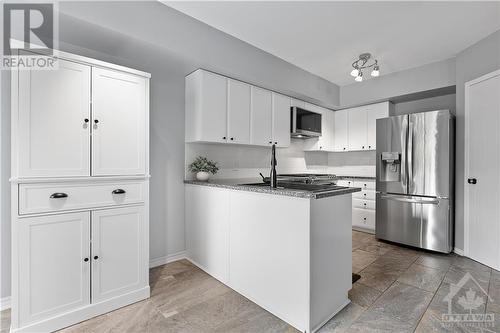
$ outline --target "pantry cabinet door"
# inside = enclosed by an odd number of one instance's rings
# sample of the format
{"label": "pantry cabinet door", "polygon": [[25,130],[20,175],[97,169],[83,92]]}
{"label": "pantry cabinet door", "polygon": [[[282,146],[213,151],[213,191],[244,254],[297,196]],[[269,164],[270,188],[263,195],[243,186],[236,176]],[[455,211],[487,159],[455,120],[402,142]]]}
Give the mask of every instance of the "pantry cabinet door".
{"label": "pantry cabinet door", "polygon": [[145,237],[145,213],[143,205],[135,207],[130,207],[97,211],[92,211],[92,247],[91,251],[92,269],[92,302],[98,302],[118,296],[145,287],[147,280],[148,268]]}
{"label": "pantry cabinet door", "polygon": [[13,131],[17,144],[18,160],[17,173],[19,177],[80,176],[90,176],[90,67],[64,60],[58,60],[59,69],[55,70],[18,70],[18,117],[13,122],[18,124]]}
{"label": "pantry cabinet door", "polygon": [[334,151],[348,151],[348,114],[347,110],[340,110],[334,112]]}
{"label": "pantry cabinet door", "polygon": [[90,304],[90,212],[75,213],[36,217],[22,218],[17,221],[19,240],[18,246],[19,280],[19,297],[18,301],[20,326],[24,326],[29,323],[44,319],[76,309]]}
{"label": "pantry cabinet door", "polygon": [[285,96],[278,94],[274,93],[272,94],[273,102],[273,115],[272,119],[273,127],[273,142],[279,147],[290,147],[291,128],[290,124],[291,118],[291,101],[290,97]]}
{"label": "pantry cabinet door", "polygon": [[227,120],[228,126],[227,130],[228,136],[227,142],[233,143],[248,144],[250,143],[250,85],[237,81],[229,79],[228,82],[228,109]]}
{"label": "pantry cabinet door", "polygon": [[251,144],[255,145],[268,146],[272,143],[272,133],[273,125],[272,121],[273,105],[272,92],[256,87],[251,87]]}
{"label": "pantry cabinet door", "polygon": [[126,73],[100,68],[92,68],[92,175],[96,176],[113,175],[141,175],[146,173],[146,145],[147,121],[148,83],[146,78]]}
{"label": "pantry cabinet door", "polygon": [[366,110],[363,106],[358,108],[351,109],[348,111],[349,149],[351,151],[358,151],[367,149],[367,121]]}

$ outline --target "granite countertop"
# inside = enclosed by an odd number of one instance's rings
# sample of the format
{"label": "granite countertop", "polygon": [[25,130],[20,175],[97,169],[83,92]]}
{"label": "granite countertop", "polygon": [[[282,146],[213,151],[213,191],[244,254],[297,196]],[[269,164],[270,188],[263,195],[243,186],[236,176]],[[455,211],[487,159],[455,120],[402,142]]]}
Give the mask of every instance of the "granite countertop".
{"label": "granite countertop", "polygon": [[361,191],[361,189],[353,187],[339,189],[320,191],[322,192],[314,192],[303,190],[280,188],[273,189],[267,186],[249,185],[243,185],[241,184],[261,183],[262,179],[251,179],[215,179],[207,181],[188,180],[184,180],[185,184],[222,188],[252,192],[272,194],[278,195],[313,199],[317,199],[334,196],[348,194]]}
{"label": "granite countertop", "polygon": [[372,180],[376,180],[376,177],[374,176],[354,176],[340,175],[336,175],[337,179],[363,179]]}

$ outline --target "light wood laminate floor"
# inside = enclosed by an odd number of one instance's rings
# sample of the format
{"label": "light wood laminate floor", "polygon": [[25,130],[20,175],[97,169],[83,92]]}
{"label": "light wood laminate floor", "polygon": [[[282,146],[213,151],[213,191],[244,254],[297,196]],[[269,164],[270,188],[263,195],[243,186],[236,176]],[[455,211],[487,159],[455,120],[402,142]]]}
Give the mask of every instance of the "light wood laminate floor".
{"label": "light wood laminate floor", "polygon": [[[353,272],[361,274],[361,279],[354,284],[349,296],[352,302],[324,326],[320,332],[500,332],[500,273],[472,260],[455,255],[442,255],[401,247],[376,240],[373,235],[353,231]],[[287,324],[208,275],[186,260],[182,260],[151,269],[150,278],[152,293],[151,298],[67,328],[61,331],[65,333],[124,332],[184,332],[188,333],[209,332],[298,332]],[[492,324],[482,328],[477,326],[465,327],[458,326],[444,327],[441,315],[448,312],[448,304],[444,301],[452,285],[458,283],[468,273],[474,278],[467,281],[464,288],[476,302],[468,302],[471,313],[491,313],[495,315]],[[10,324],[10,311],[1,311],[1,333],[7,332]],[[458,300],[461,294],[457,294],[451,306],[454,314],[466,312]],[[489,298],[482,293],[489,292]],[[472,305],[477,306],[471,310]]]}

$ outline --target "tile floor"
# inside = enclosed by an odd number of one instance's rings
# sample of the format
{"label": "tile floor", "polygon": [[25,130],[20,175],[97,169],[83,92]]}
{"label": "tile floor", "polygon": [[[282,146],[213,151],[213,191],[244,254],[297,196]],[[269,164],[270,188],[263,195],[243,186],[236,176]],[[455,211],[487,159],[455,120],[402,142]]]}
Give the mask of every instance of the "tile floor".
{"label": "tile floor", "polygon": [[[353,231],[353,270],[362,276],[349,293],[352,302],[324,326],[319,332],[323,333],[332,332],[500,332],[500,273],[474,261],[454,255],[442,255],[419,251],[377,241],[373,235]],[[151,298],[73,326],[61,331],[66,333],[123,332],[174,332],[178,333],[217,332],[298,332],[290,326],[211,277],[185,260],[152,269],[150,273],[152,292]],[[444,327],[440,317],[450,309],[455,313],[495,313],[493,322],[481,328],[476,325]],[[8,310],[1,312],[0,333],[8,332],[10,314]],[[449,304],[444,301],[454,285],[462,280],[466,282]],[[469,272],[473,279],[461,280]]]}

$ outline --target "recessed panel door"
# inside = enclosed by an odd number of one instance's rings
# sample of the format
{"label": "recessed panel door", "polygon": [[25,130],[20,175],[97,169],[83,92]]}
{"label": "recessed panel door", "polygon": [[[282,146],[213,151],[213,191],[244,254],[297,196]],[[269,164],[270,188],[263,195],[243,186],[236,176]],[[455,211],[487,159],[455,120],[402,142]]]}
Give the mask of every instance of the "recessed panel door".
{"label": "recessed panel door", "polygon": [[146,158],[146,152],[147,102],[147,79],[139,76],[107,69],[92,68],[92,132],[92,175],[96,176],[113,175],[138,175],[145,174]]}
{"label": "recessed panel door", "polygon": [[143,206],[131,207],[96,211],[92,211],[92,247],[91,251],[92,269],[92,302],[98,302],[139,289],[147,284],[147,276],[148,266],[145,244],[145,219]]}
{"label": "recessed panel door", "polygon": [[291,130],[290,121],[291,123],[291,101],[290,97],[274,93],[272,93],[273,101],[273,115],[272,119],[273,127],[273,142],[279,147],[286,147],[290,146]]}
{"label": "recessed panel door", "polygon": [[18,145],[18,177],[82,176],[90,176],[90,67],[64,60],[58,60],[59,69],[55,70],[18,70],[19,80],[17,141]]}
{"label": "recessed panel door", "polygon": [[228,82],[228,98],[227,129],[228,137],[227,142],[233,143],[248,144],[250,143],[250,94],[250,85],[245,83],[229,79]]}
{"label": "recessed panel door", "polygon": [[19,297],[18,302],[20,326],[70,311],[90,304],[90,212],[84,212],[38,217],[21,218],[17,222],[19,230],[18,258],[19,268]]}
{"label": "recessed panel door", "polygon": [[269,91],[256,87],[251,87],[251,144],[264,146],[268,146],[272,144],[272,113],[273,108],[272,93]]}

